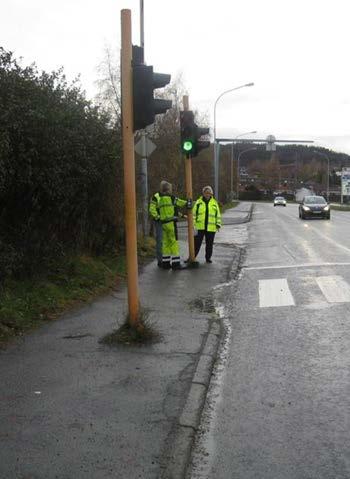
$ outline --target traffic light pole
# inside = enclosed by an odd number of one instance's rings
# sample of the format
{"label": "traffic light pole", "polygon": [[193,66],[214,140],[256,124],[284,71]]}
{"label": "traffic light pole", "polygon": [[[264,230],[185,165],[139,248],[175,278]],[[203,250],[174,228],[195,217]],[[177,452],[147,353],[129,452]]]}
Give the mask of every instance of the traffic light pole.
{"label": "traffic light pole", "polygon": [[[189,265],[194,264],[195,262],[194,234],[193,227],[193,212],[191,208],[187,212],[188,235],[189,257]],[[192,166],[191,159],[190,155],[185,155],[185,173],[186,193],[187,199],[193,199],[192,184]],[[189,100],[186,94],[183,98],[183,107],[184,111],[189,111]]]}
{"label": "traffic light pole", "polygon": [[[146,144],[146,131],[142,129],[141,134],[141,151],[142,149],[141,157],[141,185],[140,185],[142,200],[142,228],[144,237],[146,237],[148,233],[149,229],[148,224],[148,172]],[[143,56],[144,54],[144,1],[140,0],[140,46],[143,50]],[[144,61],[144,55],[143,58]]]}
{"label": "traffic light pole", "polygon": [[140,188],[141,192],[142,214],[142,227],[143,235],[147,236],[149,230],[148,225],[148,176],[147,157],[146,138],[146,134],[145,130],[142,130],[141,135],[141,169]]}
{"label": "traffic light pole", "polygon": [[122,132],[123,148],[124,182],[125,220],[126,242],[127,281],[128,291],[129,321],[130,326],[136,329],[140,326],[139,317],[139,298],[138,275],[137,242],[136,209],[135,163],[134,150],[133,117],[133,93],[132,66],[131,11],[125,9],[121,11],[121,86],[122,108]]}

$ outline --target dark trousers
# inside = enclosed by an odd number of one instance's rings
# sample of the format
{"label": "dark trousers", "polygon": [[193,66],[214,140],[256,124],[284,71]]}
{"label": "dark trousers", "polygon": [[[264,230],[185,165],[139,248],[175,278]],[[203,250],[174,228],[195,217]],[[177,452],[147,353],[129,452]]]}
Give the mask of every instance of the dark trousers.
{"label": "dark trousers", "polygon": [[197,256],[201,247],[202,241],[203,241],[203,237],[205,237],[206,245],[205,256],[206,260],[210,260],[212,255],[214,238],[215,236],[215,232],[210,232],[203,230],[198,230],[198,234],[194,237],[195,243],[195,256]]}

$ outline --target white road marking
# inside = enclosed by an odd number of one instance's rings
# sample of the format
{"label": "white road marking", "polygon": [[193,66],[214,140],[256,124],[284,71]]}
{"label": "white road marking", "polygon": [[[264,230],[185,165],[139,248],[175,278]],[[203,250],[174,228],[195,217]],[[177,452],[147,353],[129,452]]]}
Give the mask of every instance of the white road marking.
{"label": "white road marking", "polygon": [[350,262],[325,262],[323,263],[307,263],[288,265],[276,265],[266,266],[246,267],[242,266],[242,270],[246,271],[251,270],[259,270],[280,269],[303,268],[317,267],[338,266],[350,266]]}
{"label": "white road marking", "polygon": [[315,278],[318,285],[329,303],[350,302],[350,285],[340,276],[335,275],[333,276],[323,276]]}
{"label": "white road marking", "polygon": [[295,305],[293,297],[289,289],[287,280],[284,277],[283,279],[279,279],[259,280],[259,304],[261,308],[266,307],[274,307]]}

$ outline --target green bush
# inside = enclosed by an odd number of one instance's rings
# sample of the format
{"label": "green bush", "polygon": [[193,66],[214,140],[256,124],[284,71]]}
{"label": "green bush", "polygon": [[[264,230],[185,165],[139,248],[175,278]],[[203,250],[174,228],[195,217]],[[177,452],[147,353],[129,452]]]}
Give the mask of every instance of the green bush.
{"label": "green bush", "polygon": [[0,272],[0,280],[9,275],[30,275],[49,260],[62,255],[69,251],[102,253],[116,244],[117,236],[123,237],[121,217],[122,204],[116,200],[122,198],[121,189],[122,179],[120,133],[112,124],[109,117],[102,113],[87,100],[75,81],[69,86],[62,71],[39,74],[35,65],[24,68],[19,65],[11,53],[0,48]]}

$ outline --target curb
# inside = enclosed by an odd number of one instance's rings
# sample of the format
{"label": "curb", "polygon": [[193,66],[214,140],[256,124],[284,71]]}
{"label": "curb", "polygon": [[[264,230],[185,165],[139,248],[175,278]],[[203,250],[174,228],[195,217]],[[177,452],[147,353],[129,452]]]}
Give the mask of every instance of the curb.
{"label": "curb", "polygon": [[252,214],[254,206],[254,203],[251,203],[249,210],[244,218],[238,218],[234,219],[229,222],[224,222],[223,225],[234,225],[243,224],[249,222],[251,219]]}
{"label": "curb", "polygon": [[200,420],[202,411],[206,398],[207,392],[221,337],[221,328],[219,322],[215,321],[212,323],[207,336],[206,341],[198,361],[186,402],[176,427],[174,443],[172,447],[172,453],[166,468],[161,477],[165,479],[183,479],[185,475],[190,458],[192,447]]}
{"label": "curb", "polygon": [[250,208],[247,214],[247,216],[241,221],[236,222],[238,223],[233,223],[236,224],[240,224],[249,222],[251,219],[251,218],[253,211],[254,207],[254,203],[251,203]]}
{"label": "curb", "polygon": [[[211,322],[204,346],[201,352],[186,401],[180,417],[175,428],[175,438],[167,464],[161,475],[161,479],[184,479],[191,456],[192,448],[200,421],[202,412],[206,399],[208,389],[221,338],[222,327],[221,320],[218,319]],[[228,281],[237,278],[244,255],[244,250],[239,247],[239,254],[233,261],[227,275]],[[254,204],[252,204],[246,218],[240,223],[245,223],[250,221],[253,211]]]}

